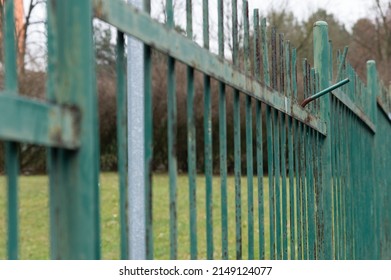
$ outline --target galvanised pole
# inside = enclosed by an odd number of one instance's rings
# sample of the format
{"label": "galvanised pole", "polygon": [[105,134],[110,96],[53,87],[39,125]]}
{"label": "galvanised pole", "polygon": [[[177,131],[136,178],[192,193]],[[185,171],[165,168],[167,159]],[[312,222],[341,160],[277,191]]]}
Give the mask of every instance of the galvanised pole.
{"label": "galvanised pole", "polygon": [[[144,44],[138,40],[128,36],[127,76],[128,86],[127,110],[128,114],[128,202],[129,200],[128,215],[129,243],[129,259],[146,259],[146,230],[145,221],[146,217],[145,210],[145,176],[144,121]],[[127,0],[139,9],[143,9],[143,0]]]}

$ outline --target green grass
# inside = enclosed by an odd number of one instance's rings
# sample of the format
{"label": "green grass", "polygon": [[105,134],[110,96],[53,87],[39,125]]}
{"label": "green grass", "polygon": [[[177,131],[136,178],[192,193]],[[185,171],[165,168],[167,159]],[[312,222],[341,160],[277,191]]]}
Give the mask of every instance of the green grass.
{"label": "green grass", "polygon": [[[19,209],[20,259],[49,259],[49,221],[48,198],[48,180],[46,176],[20,176],[19,193]],[[119,259],[119,218],[118,177],[116,173],[102,173],[100,182],[101,232],[101,250],[103,259]],[[169,259],[169,238],[168,175],[158,174],[153,177],[153,204],[154,258],[159,259]],[[190,259],[190,254],[188,179],[186,175],[179,175],[178,180],[178,259]],[[206,258],[206,227],[205,204],[205,179],[201,175],[197,177],[197,204],[198,256],[201,260]],[[215,258],[221,259],[221,240],[220,179],[216,177],[213,181],[214,193],[213,213]],[[234,189],[234,177],[228,177],[228,196],[229,258],[235,258],[235,212]],[[6,199],[5,176],[0,176],[0,259],[6,259]],[[247,179],[242,177],[242,210],[243,258],[247,257]],[[258,256],[258,226],[257,181],[255,177],[254,182],[254,220],[255,256]],[[268,180],[264,177],[265,217],[265,238],[266,252],[268,252],[269,239],[268,232]]]}
{"label": "green grass", "polygon": [[[169,237],[168,186],[168,176],[154,176],[154,207],[153,211],[154,219],[154,226],[155,258],[160,259],[169,259]],[[189,250],[190,252],[189,214],[188,181],[186,176],[180,176],[178,179],[178,259],[190,259]],[[198,248],[199,258],[206,259],[206,222],[205,199],[205,179],[201,176],[197,176],[197,212]],[[214,258],[221,259],[221,224],[220,219],[221,215],[220,192],[220,182],[219,178],[214,178],[213,183],[213,195],[214,199],[213,208],[214,242]],[[229,218],[228,223],[229,233],[228,231],[229,254],[230,258],[235,258],[235,212],[234,189],[234,177],[228,177],[228,214]],[[242,180],[242,219],[243,225],[242,229],[243,239],[243,256],[247,257],[247,187],[247,181],[244,177]],[[254,179],[254,217],[255,229],[254,236],[256,240],[256,245],[255,252],[258,252],[258,227],[257,216],[258,210],[256,200],[257,200],[256,181]],[[268,183],[265,177],[264,182],[265,197],[268,197],[267,192]],[[265,215],[265,224],[268,225],[268,215]],[[265,208],[269,206],[265,199]],[[270,243],[266,242],[267,246]],[[265,237],[269,240],[268,236]]]}

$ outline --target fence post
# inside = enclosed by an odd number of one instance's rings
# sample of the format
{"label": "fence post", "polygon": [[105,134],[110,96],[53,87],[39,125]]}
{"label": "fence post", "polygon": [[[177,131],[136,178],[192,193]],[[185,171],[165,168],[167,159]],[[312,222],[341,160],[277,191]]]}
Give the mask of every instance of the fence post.
{"label": "fence post", "polygon": [[[369,253],[365,257],[368,259],[380,259],[380,242],[381,244],[380,235],[380,230],[381,200],[379,192],[381,190],[383,190],[384,182],[384,174],[382,174],[383,168],[375,168],[375,162],[372,162],[372,173],[376,179],[373,179],[373,199],[371,207],[371,216],[374,217],[372,226],[374,233],[373,240],[369,240],[371,241],[366,244],[374,243],[373,250],[373,256]],[[376,62],[373,60],[369,60],[367,63],[367,84],[368,94],[371,102],[367,105],[370,107],[370,115],[375,126],[377,125],[377,97],[379,93],[379,86],[376,67]],[[375,145],[377,138],[375,137],[379,137],[379,133],[383,132],[378,132],[373,137],[374,146]],[[373,158],[376,159],[377,155],[381,155],[381,151],[380,154],[376,154]],[[373,150],[376,151],[376,148]]]}
{"label": "fence post", "polygon": [[75,151],[53,148],[48,150],[48,165],[50,197],[50,219],[51,259],[100,259],[99,193],[99,146],[98,119],[95,68],[95,59],[93,50],[92,13],[92,1],[80,1],[76,0],[62,1],[51,0],[47,2],[48,26],[48,70],[47,97],[51,102],[70,106],[80,113],[80,147]]}
{"label": "fence post", "polygon": [[[333,259],[332,219],[332,191],[331,168],[331,139],[330,135],[331,130],[330,113],[330,95],[325,96],[321,97],[321,115],[326,124],[328,136],[327,136],[321,140],[321,159],[322,163],[321,168],[321,182],[319,189],[315,190],[316,196],[317,212],[316,210],[317,236],[316,259]],[[315,23],[313,31],[314,47],[314,67],[318,70],[320,79],[320,89],[327,88],[329,85],[329,70],[331,66],[329,63],[329,50],[328,27],[327,23],[323,21],[319,21]]]}

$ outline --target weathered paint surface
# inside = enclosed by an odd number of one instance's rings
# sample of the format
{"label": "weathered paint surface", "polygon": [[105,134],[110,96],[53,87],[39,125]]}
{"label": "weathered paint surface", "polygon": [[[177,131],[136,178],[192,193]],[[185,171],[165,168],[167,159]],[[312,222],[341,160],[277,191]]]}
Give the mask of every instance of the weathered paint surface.
{"label": "weathered paint surface", "polygon": [[[5,167],[7,174],[7,220],[8,224],[7,239],[7,255],[9,259],[17,259],[19,250],[18,213],[18,184],[19,162],[18,144],[15,142],[5,142]],[[3,16],[4,20],[2,24],[4,37],[3,43],[4,51],[4,56],[5,76],[4,83],[5,89],[10,91],[14,94],[17,94],[18,86],[16,54],[15,22],[14,17],[14,1],[5,1],[5,8]]]}
{"label": "weathered paint surface", "polygon": [[121,243],[120,247],[121,253],[121,259],[128,259],[128,220],[127,189],[127,175],[126,171],[127,163],[127,143],[126,139],[127,117],[127,111],[126,107],[127,103],[126,96],[126,70],[125,47],[125,40],[123,32],[118,32],[117,35],[117,86],[117,132],[118,154],[118,170],[120,175],[119,180],[120,204],[119,202],[120,212],[120,235]]}
{"label": "weathered paint surface", "polygon": [[[228,223],[227,178],[227,143],[226,106],[226,89],[225,84],[221,81],[219,81],[218,88],[219,95],[218,99],[219,113],[219,137],[220,171],[221,213],[221,259],[228,259]],[[218,0],[217,6],[218,28],[218,54],[220,59],[224,59],[224,22],[223,18],[224,14],[223,7],[223,0]]]}
{"label": "weathered paint surface", "polygon": [[0,93],[0,110],[7,118],[0,118],[0,138],[7,140],[11,140],[17,142],[24,142],[47,146],[71,149],[75,149],[79,146],[80,120],[80,114],[77,107],[61,106],[35,101],[6,92]]}
{"label": "weathered paint surface", "polygon": [[[207,259],[213,259],[214,247],[214,238],[213,215],[213,155],[212,150],[213,146],[212,129],[212,117],[211,84],[210,76],[204,75],[204,122],[205,164],[205,168],[206,200],[206,225],[207,247]],[[203,0],[203,34],[204,48],[209,49],[209,0]]]}
{"label": "weathered paint surface", "polygon": [[[237,0],[232,0],[232,62],[225,59],[223,0],[217,1],[218,41],[218,56],[209,52],[209,0],[203,0],[203,48],[194,43],[192,1],[186,1],[186,38],[175,31],[173,0],[166,0],[167,22],[165,26],[149,18],[150,0],[143,1],[146,12],[141,12],[119,0],[59,1],[48,1],[48,59],[47,102],[39,102],[16,96],[18,92],[14,35],[11,31],[13,22],[12,1],[7,1],[5,17],[5,90],[0,96],[0,111],[9,118],[0,119],[0,138],[15,141],[6,145],[6,162],[8,182],[8,259],[18,258],[18,143],[33,143],[47,146],[50,183],[50,215],[51,257],[55,259],[100,259],[98,163],[99,154],[96,92],[91,23],[93,14],[118,28],[117,45],[117,130],[120,201],[121,259],[128,258],[126,218],[127,209],[126,178],[126,104],[124,33],[138,37],[145,45],[144,63],[145,104],[145,241],[146,259],[153,259],[160,244],[155,244],[154,232],[159,230],[153,222],[152,211],[154,207],[152,173],[153,143],[152,48],[167,54],[167,121],[169,182],[167,188],[167,208],[167,256],[175,260],[184,249],[188,258],[257,259],[389,259],[391,255],[389,235],[391,231],[391,186],[389,147],[391,139],[391,95],[379,80],[374,60],[367,63],[367,84],[363,82],[346,59],[347,47],[334,58],[325,21],[314,24],[314,65],[310,66],[309,59],[302,60],[304,94],[298,93],[297,53],[288,40],[274,28],[267,28],[266,19],[260,19],[258,9],[253,12],[253,30],[250,30],[248,3],[244,0],[240,17]],[[187,142],[177,143],[176,61],[187,64],[186,110],[187,116]],[[178,187],[177,145],[187,145],[189,187],[185,189],[190,203],[182,210],[177,197]],[[204,136],[205,216],[200,217],[199,187],[196,140]],[[196,113],[194,101],[196,97],[195,71],[203,73],[204,122],[201,136],[196,133]],[[178,247],[183,226],[177,216],[181,211],[188,213],[186,232],[189,242],[188,248]],[[213,79],[217,80],[218,131],[212,131]],[[230,191],[227,161],[228,149],[234,150],[234,189]],[[239,18],[243,19],[244,35],[241,46],[237,28]],[[218,143],[219,157],[214,160],[212,150]],[[219,163],[219,174],[213,174],[213,161]],[[304,109],[300,105],[305,98],[313,101]],[[233,121],[233,131],[227,131],[227,121]],[[216,184],[214,176],[218,176],[219,190],[213,189]],[[337,65],[337,74],[333,77],[333,62]],[[213,133],[218,133],[217,143],[213,143]],[[226,105],[233,106],[231,116]],[[268,185],[264,185],[264,175],[268,177]],[[199,234],[206,234],[205,244]],[[251,50],[250,34],[254,34]]]}
{"label": "weathered paint surface", "polygon": [[311,116],[306,110],[303,110],[299,104],[293,103],[279,92],[259,83],[235,68],[228,62],[219,58],[208,51],[200,47],[191,40],[187,40],[175,31],[166,28],[142,12],[118,0],[113,1],[103,0],[94,0],[94,4],[96,16],[118,28],[124,32],[137,38],[149,45],[171,55],[171,56],[224,83],[263,102],[272,106],[278,110],[292,116],[297,119],[306,123],[323,134],[327,133],[324,122],[315,116]]}
{"label": "weathered paint surface", "polygon": [[[240,100],[240,93],[238,89],[234,89],[233,92],[234,98],[233,102],[233,106],[234,142],[234,166],[235,188],[235,230],[236,255],[236,259],[242,259],[242,192],[241,175],[242,177],[241,162],[241,143]],[[232,2],[233,18],[232,16],[233,35],[232,33],[233,41],[233,51],[232,58],[234,66],[238,67],[239,59],[238,55],[239,47],[238,41],[237,6],[237,1],[233,0]]]}
{"label": "weathered paint surface", "polygon": [[100,259],[99,181],[99,147],[96,84],[96,79],[94,65],[92,33],[92,7],[90,2],[77,3],[73,1],[60,2],[56,1],[48,1],[47,5],[48,23],[48,74],[47,97],[50,102],[61,105],[73,105],[80,111],[80,144],[76,152],[51,147],[48,152],[48,163],[50,199],[50,215],[51,259]]}

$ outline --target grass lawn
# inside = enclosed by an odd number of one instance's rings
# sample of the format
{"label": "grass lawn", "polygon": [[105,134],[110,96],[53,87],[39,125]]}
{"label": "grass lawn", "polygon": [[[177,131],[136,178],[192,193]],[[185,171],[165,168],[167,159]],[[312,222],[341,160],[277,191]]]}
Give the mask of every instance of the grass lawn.
{"label": "grass lawn", "polygon": [[[49,259],[49,224],[48,195],[48,180],[46,176],[20,176],[19,193],[19,209],[20,259]],[[101,250],[103,259],[119,259],[119,246],[118,177],[116,173],[101,173],[100,207],[101,211]],[[153,176],[153,208],[154,254],[156,259],[169,259],[169,225],[168,176],[164,174],[158,174]],[[186,175],[179,175],[178,180],[178,259],[190,259],[189,215],[188,180]],[[197,177],[198,253],[198,258],[206,259],[206,228],[205,205],[205,179],[201,175]],[[213,212],[215,259],[221,259],[221,238],[220,181],[217,176],[213,181],[214,195]],[[228,201],[229,255],[231,259],[235,258],[235,208],[234,177],[228,177]],[[6,199],[5,176],[0,176],[0,259],[6,259]],[[243,257],[247,258],[247,179],[242,177],[242,223],[243,245]],[[257,179],[254,177],[254,220],[255,256],[258,256],[258,223],[257,190]],[[268,232],[269,217],[268,212],[268,180],[264,177],[265,237],[266,252],[268,252],[269,239]]]}

